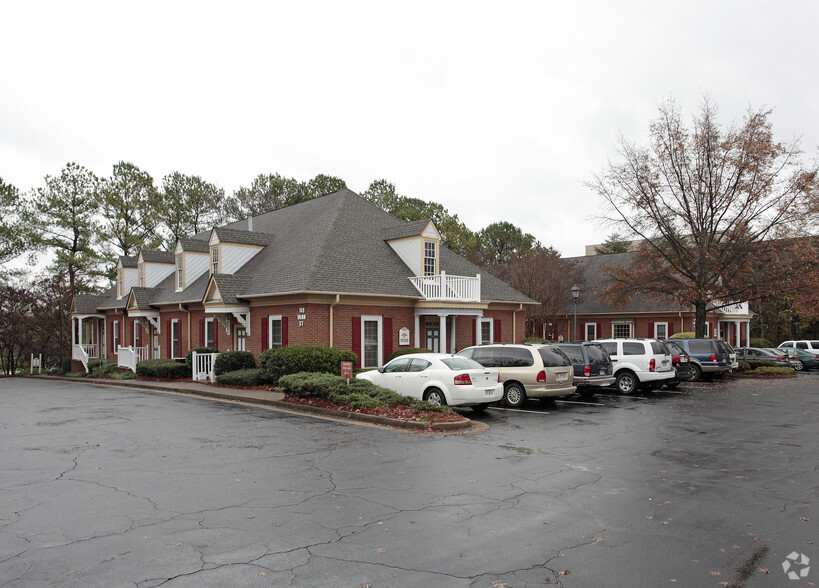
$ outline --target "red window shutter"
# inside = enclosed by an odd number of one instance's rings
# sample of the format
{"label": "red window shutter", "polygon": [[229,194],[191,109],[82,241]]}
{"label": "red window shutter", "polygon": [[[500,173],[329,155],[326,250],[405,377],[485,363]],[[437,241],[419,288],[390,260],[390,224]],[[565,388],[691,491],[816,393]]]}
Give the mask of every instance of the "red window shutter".
{"label": "red window shutter", "polygon": [[282,347],[287,346],[288,344],[288,317],[282,315],[281,323],[282,343]]}
{"label": "red window shutter", "polygon": [[361,347],[361,317],[352,317],[352,351],[358,356],[357,365],[358,369],[362,367]]}
{"label": "red window shutter", "polygon": [[[185,357],[186,351],[183,344],[183,328],[182,319],[180,319],[178,323],[179,333],[179,353],[180,357]],[[189,322],[188,325],[189,327]]]}
{"label": "red window shutter", "polygon": [[199,333],[200,331],[199,343],[200,347],[204,347],[205,345],[205,321],[204,319],[200,319],[199,324]]}
{"label": "red window shutter", "polygon": [[668,329],[667,336],[670,337],[674,334],[674,323],[673,321],[669,321],[668,325]]}
{"label": "red window shutter", "polygon": [[264,351],[268,349],[268,329],[269,321],[268,316],[263,316],[261,319],[260,331],[261,335],[261,351]]}
{"label": "red window shutter", "polygon": [[167,349],[166,347],[167,358],[173,358],[172,349],[172,344],[171,323],[171,319],[167,319],[166,324]]}
{"label": "red window shutter", "polygon": [[494,333],[493,337],[494,339],[493,343],[496,342],[502,342],[501,331],[501,320],[496,318],[494,321]]}
{"label": "red window shutter", "polygon": [[114,348],[114,323],[113,320],[110,324],[110,328],[109,330],[110,334],[109,357],[113,356],[113,355],[116,350]]}
{"label": "red window shutter", "polygon": [[218,322],[214,317],[213,326],[213,344],[214,348],[218,349]]}
{"label": "red window shutter", "polygon": [[393,353],[393,339],[392,335],[393,327],[393,320],[390,316],[383,318],[383,343],[382,341],[383,355],[382,362],[385,362],[388,357]]}
{"label": "red window shutter", "polygon": [[479,320],[477,317],[474,321],[471,321],[472,337],[473,345],[477,345],[478,343],[477,332],[477,324]]}

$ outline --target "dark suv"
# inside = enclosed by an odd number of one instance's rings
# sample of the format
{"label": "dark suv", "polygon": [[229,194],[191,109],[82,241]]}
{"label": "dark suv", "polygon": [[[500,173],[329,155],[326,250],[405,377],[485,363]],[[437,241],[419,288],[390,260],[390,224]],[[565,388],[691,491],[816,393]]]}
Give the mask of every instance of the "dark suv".
{"label": "dark suv", "polygon": [[554,344],[567,355],[572,362],[574,371],[574,384],[581,395],[593,395],[598,388],[614,385],[615,380],[611,358],[602,346],[596,343],[585,342],[581,343],[560,343]]}
{"label": "dark suv", "polygon": [[732,362],[728,348],[724,345],[720,345],[716,339],[687,339],[679,338],[670,340],[679,346],[689,355],[694,374],[689,381],[700,381],[704,375],[720,375],[732,369]]}

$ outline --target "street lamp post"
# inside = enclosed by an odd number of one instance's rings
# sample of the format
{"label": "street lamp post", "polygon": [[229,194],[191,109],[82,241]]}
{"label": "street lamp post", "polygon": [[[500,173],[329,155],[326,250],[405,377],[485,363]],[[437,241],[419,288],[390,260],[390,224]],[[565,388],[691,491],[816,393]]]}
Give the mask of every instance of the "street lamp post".
{"label": "street lamp post", "polygon": [[581,290],[576,283],[571,289],[571,293],[573,298],[574,306],[574,339],[577,340],[577,304],[579,296]]}

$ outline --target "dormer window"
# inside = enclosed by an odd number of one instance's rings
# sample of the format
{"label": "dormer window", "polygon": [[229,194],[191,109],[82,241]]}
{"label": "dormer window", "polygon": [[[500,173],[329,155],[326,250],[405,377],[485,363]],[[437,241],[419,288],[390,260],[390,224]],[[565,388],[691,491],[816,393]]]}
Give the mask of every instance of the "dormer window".
{"label": "dormer window", "polygon": [[138,269],[138,283],[139,287],[144,287],[144,278],[145,268],[144,264],[141,264]]}
{"label": "dormer window", "polygon": [[215,275],[218,273],[218,261],[219,263],[218,247],[213,247],[211,250],[212,264],[212,268],[211,273]]}
{"label": "dormer window", "polygon": [[121,299],[124,293],[124,269],[119,267],[117,274],[118,298]]}
{"label": "dormer window", "polygon": [[176,255],[177,289],[177,290],[181,290],[184,288],[183,269],[183,254]]}
{"label": "dormer window", "polygon": [[424,241],[424,263],[423,267],[424,271],[424,276],[431,276],[436,275],[436,264],[437,250],[436,243],[431,241]]}

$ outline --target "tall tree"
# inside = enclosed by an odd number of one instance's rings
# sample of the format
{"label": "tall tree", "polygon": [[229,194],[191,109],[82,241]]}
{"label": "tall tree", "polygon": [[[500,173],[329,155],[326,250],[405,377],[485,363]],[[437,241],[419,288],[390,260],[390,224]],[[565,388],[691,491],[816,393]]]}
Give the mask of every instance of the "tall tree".
{"label": "tall tree", "polygon": [[188,237],[219,224],[223,208],[224,190],[204,180],[199,176],[186,175],[179,172],[173,172],[163,178],[160,209],[162,212],[160,229],[163,235],[166,246],[170,249],[174,247],[179,237]]}
{"label": "tall tree", "polygon": [[91,171],[75,163],[67,163],[59,176],[45,176],[45,186],[36,188],[33,205],[32,223],[37,232],[36,239],[37,246],[51,251],[56,255],[52,267],[55,272],[65,272],[68,278],[71,294],[76,293],[79,282],[92,280],[100,275],[102,257],[96,248],[97,236],[99,232],[99,211],[97,195],[99,180]]}
{"label": "tall tree", "polygon": [[30,239],[28,222],[25,221],[28,217],[25,211],[26,204],[16,187],[5,182],[0,177],[0,263],[5,262],[22,254],[27,247]]}
{"label": "tall tree", "polygon": [[595,247],[595,254],[602,255],[620,253],[624,253],[629,251],[631,243],[622,237],[617,233],[613,233],[600,245]]}
{"label": "tall tree", "polygon": [[533,250],[541,250],[542,246],[534,236],[528,233],[524,233],[519,227],[507,221],[500,221],[489,225],[480,232],[477,239],[478,246],[477,251],[470,256],[473,262],[501,278],[505,265],[509,262],[524,255]]}
{"label": "tall tree", "polygon": [[360,195],[383,210],[402,220],[409,222],[427,219],[432,219],[442,236],[442,244],[454,252],[461,254],[467,254],[476,249],[477,235],[466,227],[459,219],[457,215],[450,214],[448,210],[440,204],[400,195],[396,192],[395,185],[384,179],[372,181],[367,189]]}
{"label": "tall tree", "polygon": [[[619,146],[620,163],[611,163],[605,173],[586,184],[603,199],[612,216],[612,223],[629,238],[641,240],[628,267],[610,267],[611,284],[604,295],[610,303],[623,303],[639,292],[695,308],[697,336],[704,336],[707,305],[719,306],[772,294],[780,280],[796,271],[816,271],[815,247],[800,249],[797,240],[784,238],[804,235],[817,226],[816,209],[811,210],[810,197],[816,186],[817,168],[803,166],[797,142],[786,145],[774,141],[769,110],[749,110],[740,127],[723,128],[717,123],[715,106],[706,99],[690,128],[683,123],[678,106],[669,100],[659,107],[659,116],[650,126],[648,147],[640,147],[620,138]],[[764,266],[765,272],[755,271],[755,265]]]}
{"label": "tall tree", "polygon": [[144,247],[157,247],[160,241],[156,233],[159,222],[159,195],[152,178],[147,172],[141,170],[134,164],[121,161],[114,165],[111,177],[102,179],[98,191],[100,209],[103,219],[98,237],[104,248],[106,256],[111,257],[134,255]]}

